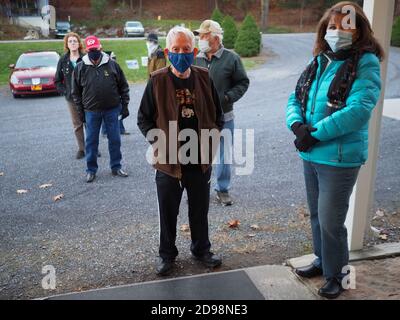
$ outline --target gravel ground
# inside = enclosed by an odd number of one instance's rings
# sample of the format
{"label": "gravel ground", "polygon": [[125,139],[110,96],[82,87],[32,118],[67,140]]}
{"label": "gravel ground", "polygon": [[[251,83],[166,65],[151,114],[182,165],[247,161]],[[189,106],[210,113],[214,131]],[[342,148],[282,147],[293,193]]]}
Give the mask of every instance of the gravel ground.
{"label": "gravel ground", "polygon": [[[43,97],[14,100],[5,87],[0,90],[0,174],[0,245],[0,299],[15,299],[34,298],[72,291],[103,287],[156,279],[154,267],[158,244],[158,215],[153,171],[143,157],[148,146],[136,127],[136,113],[144,85],[131,86],[131,117],[125,121],[125,125],[132,135],[123,137],[124,168],[131,174],[129,178],[112,177],[108,168],[107,140],[101,139],[98,179],[91,186],[84,182],[85,163],[74,159],[76,149],[67,108],[63,97]],[[234,176],[232,194],[235,200],[234,206],[222,208],[213,199],[210,208],[210,233],[213,249],[223,257],[224,265],[216,271],[267,264],[281,264],[286,259],[311,252],[310,234],[300,161],[292,145],[293,136],[286,129],[284,123],[285,106],[288,95],[293,89],[299,74],[309,59],[313,36],[308,34],[264,36],[264,47],[269,58],[265,65],[249,73],[251,84],[249,91],[236,106],[236,128],[255,129],[255,169],[251,176]],[[400,187],[398,183],[400,152],[398,121],[384,117],[376,189],[376,207],[389,213],[399,211]],[[178,267],[173,276],[212,272],[191,261],[189,253],[190,234],[183,227],[187,222],[187,201],[182,201],[177,244],[179,250]],[[399,92],[399,73],[400,50],[393,49],[387,97],[395,97]],[[54,265],[57,276],[57,288],[53,292],[41,289],[42,267],[46,265]],[[228,221],[239,219],[241,223],[237,230],[227,227]],[[387,241],[393,241],[400,232],[396,229]],[[52,184],[50,188],[40,190],[39,186],[46,183]],[[53,197],[60,194],[65,196],[55,203]],[[27,189],[27,194],[16,194],[18,189]]]}

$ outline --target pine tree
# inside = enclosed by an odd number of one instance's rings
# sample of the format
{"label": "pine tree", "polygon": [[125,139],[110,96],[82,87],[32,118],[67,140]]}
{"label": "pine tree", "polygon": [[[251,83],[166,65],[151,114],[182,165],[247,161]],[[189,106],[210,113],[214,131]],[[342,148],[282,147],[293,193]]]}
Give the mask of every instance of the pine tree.
{"label": "pine tree", "polygon": [[400,47],[400,17],[397,17],[393,26],[392,35],[392,45]]}
{"label": "pine tree", "polygon": [[261,35],[258,27],[253,17],[249,13],[245,18],[239,31],[237,39],[235,43],[235,50],[240,56],[245,57],[249,57],[258,55],[260,51],[261,39]]}
{"label": "pine tree", "polygon": [[213,12],[211,18],[211,20],[215,21],[219,23],[221,25],[224,18],[224,16],[222,12],[216,7]]}
{"label": "pine tree", "polygon": [[238,31],[234,20],[231,16],[227,15],[224,19],[222,23],[222,29],[224,30],[223,41],[224,46],[229,49],[233,49],[238,35]]}

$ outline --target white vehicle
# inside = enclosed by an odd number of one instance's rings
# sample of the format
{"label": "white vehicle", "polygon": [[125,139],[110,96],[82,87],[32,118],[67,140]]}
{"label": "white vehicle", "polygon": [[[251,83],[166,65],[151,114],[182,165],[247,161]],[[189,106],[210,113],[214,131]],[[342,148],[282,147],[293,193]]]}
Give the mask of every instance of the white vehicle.
{"label": "white vehicle", "polygon": [[125,23],[124,30],[124,35],[125,37],[134,36],[139,36],[144,37],[144,28],[141,22],[137,21],[128,21]]}

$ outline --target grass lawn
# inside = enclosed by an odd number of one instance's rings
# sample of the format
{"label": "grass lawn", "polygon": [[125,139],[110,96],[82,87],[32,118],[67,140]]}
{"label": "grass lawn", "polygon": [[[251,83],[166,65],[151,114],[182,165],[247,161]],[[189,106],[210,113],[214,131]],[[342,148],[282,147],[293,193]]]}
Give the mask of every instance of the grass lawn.
{"label": "grass lawn", "polygon": [[[143,82],[147,80],[147,68],[141,66],[141,57],[147,56],[147,49],[145,44],[145,40],[115,40],[111,41],[103,40],[102,43],[104,50],[109,51],[113,51],[117,57],[117,61],[121,66],[127,78],[130,83]],[[20,54],[30,50],[56,50],[61,56],[63,53],[63,42],[27,42],[25,43],[0,43],[0,55],[2,59],[0,66],[0,85],[8,84],[8,79],[10,72],[8,65],[15,64]],[[254,58],[247,58],[243,59],[244,66],[248,70],[256,67],[260,64],[258,56]],[[125,60],[137,59],[139,63],[140,69],[136,70],[128,69]],[[165,46],[165,40],[161,40],[161,46]]]}

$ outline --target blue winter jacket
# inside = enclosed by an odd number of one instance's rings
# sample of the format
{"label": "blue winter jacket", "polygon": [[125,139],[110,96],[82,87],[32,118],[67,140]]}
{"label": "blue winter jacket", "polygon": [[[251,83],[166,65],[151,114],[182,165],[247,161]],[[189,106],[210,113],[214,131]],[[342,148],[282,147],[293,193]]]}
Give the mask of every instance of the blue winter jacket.
{"label": "blue winter jacket", "polygon": [[[365,163],[368,156],[368,126],[371,113],[379,99],[381,90],[380,63],[378,57],[371,53],[365,53],[359,61],[356,78],[346,101],[346,106],[328,117],[326,111],[328,100],[327,93],[336,73],[344,61],[330,59],[325,70],[321,74],[321,57],[318,57],[319,65],[316,78],[311,86],[306,111],[305,122],[318,130],[311,135],[320,141],[307,152],[300,152],[301,158],[311,162],[339,167],[356,167]],[[296,122],[304,123],[300,104],[293,92],[289,99],[287,107],[286,122],[289,129]]]}

